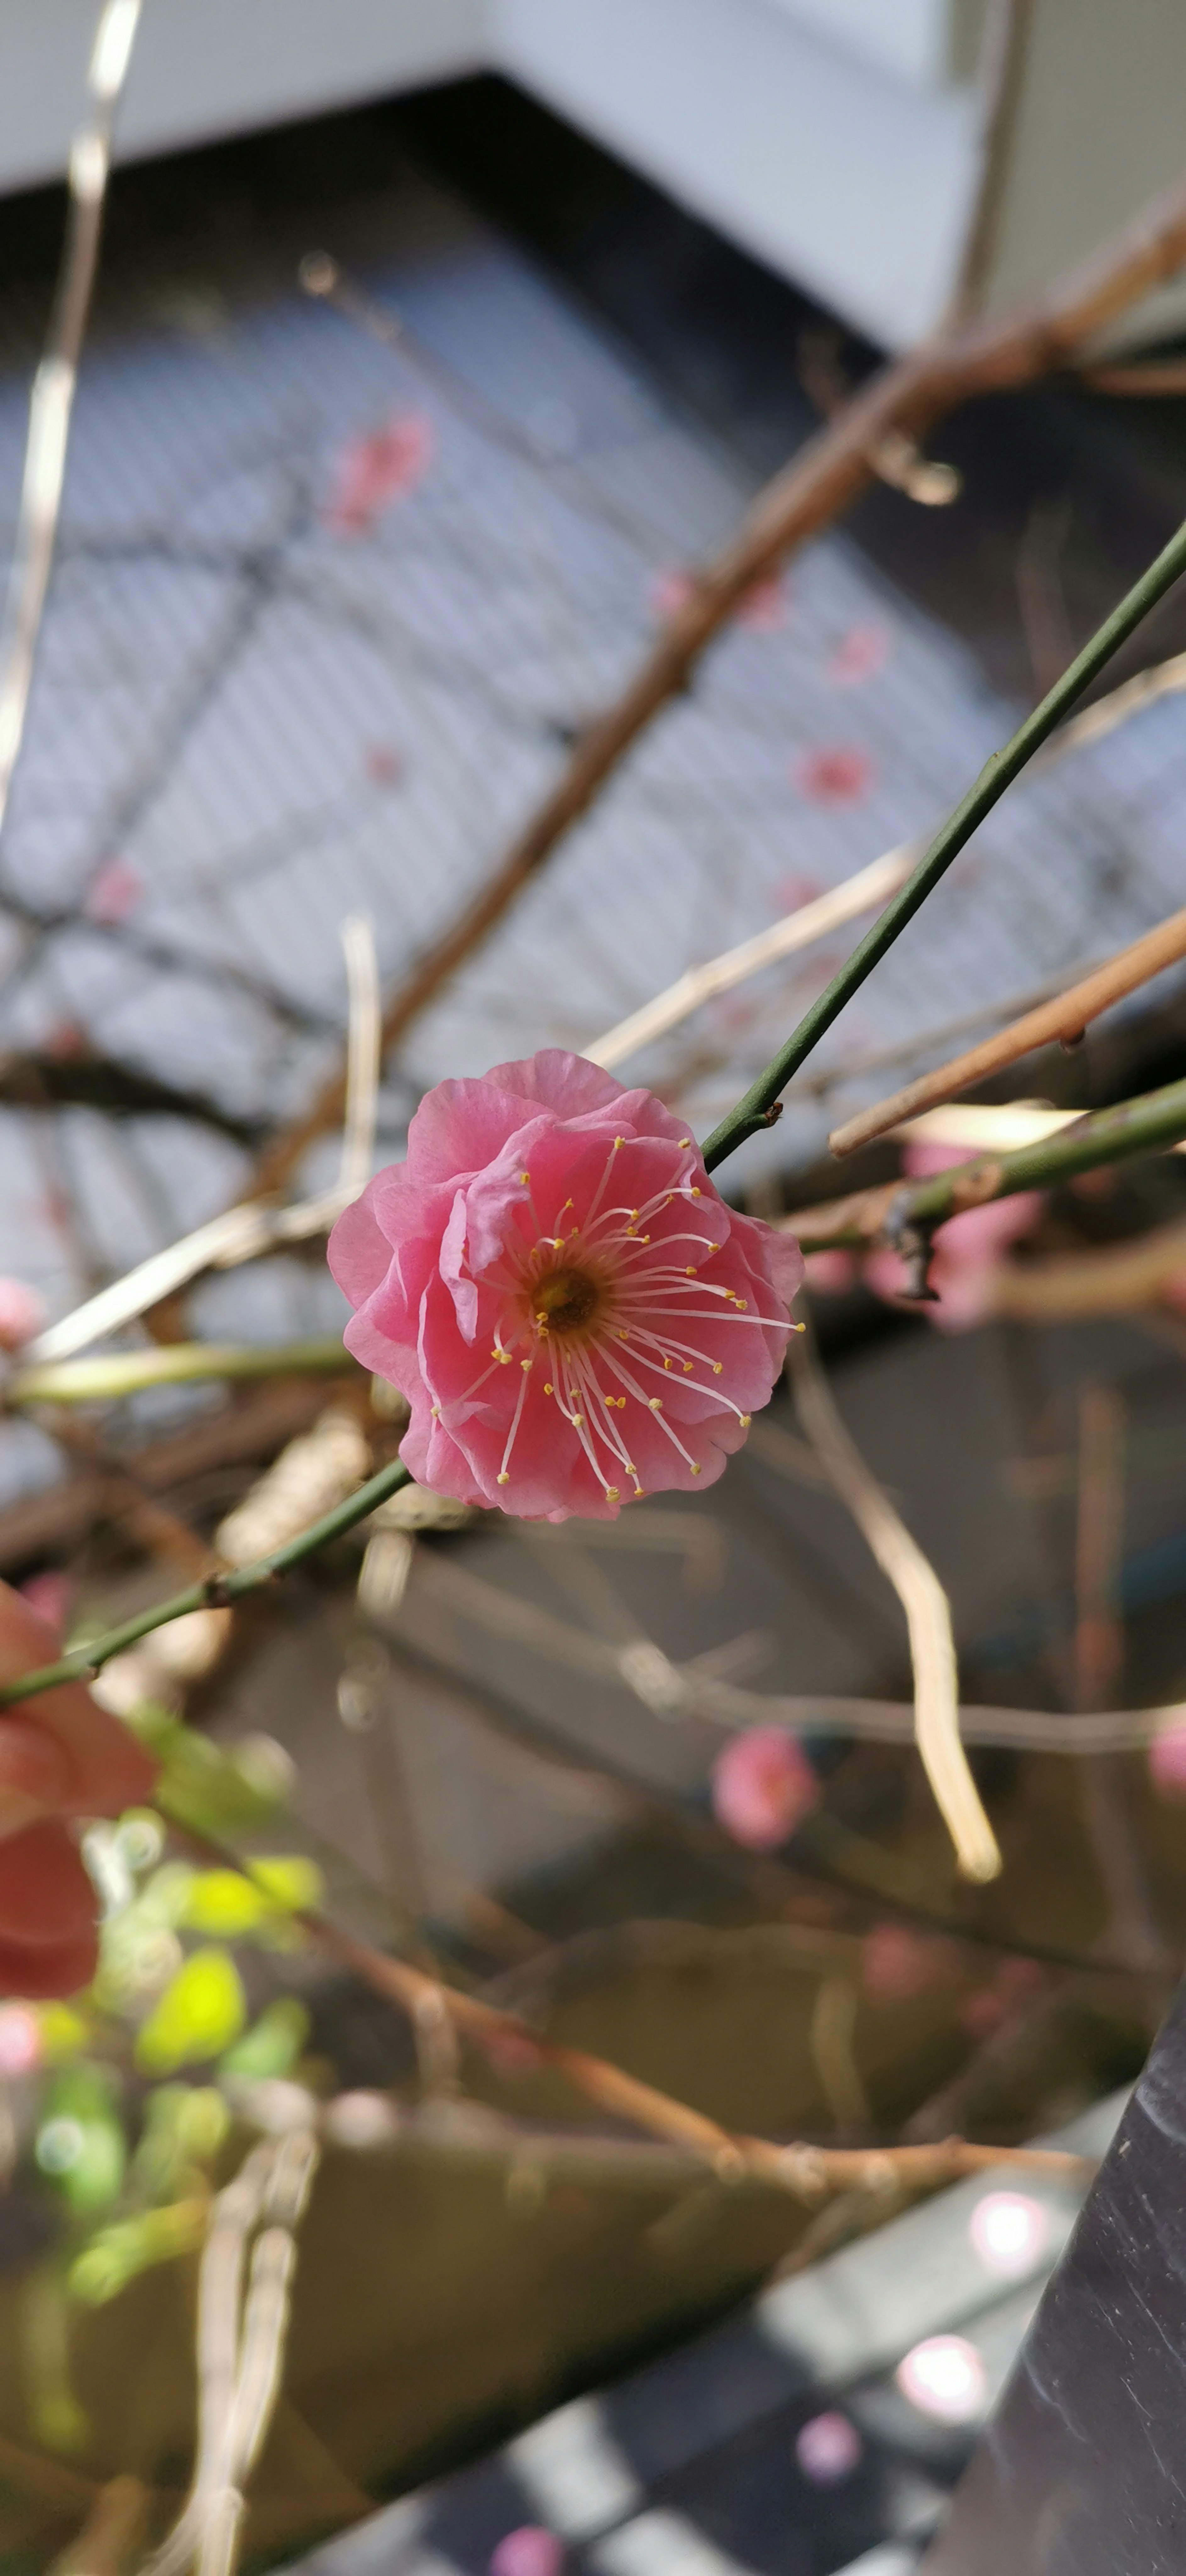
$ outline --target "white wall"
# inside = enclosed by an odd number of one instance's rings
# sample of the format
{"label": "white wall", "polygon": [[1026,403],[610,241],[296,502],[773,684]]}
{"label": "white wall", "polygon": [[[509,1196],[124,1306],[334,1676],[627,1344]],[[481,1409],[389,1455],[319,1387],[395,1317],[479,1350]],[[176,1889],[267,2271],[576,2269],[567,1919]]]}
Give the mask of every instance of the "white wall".
{"label": "white wall", "polygon": [[[487,66],[484,0],[146,0],[119,120],[118,148],[123,158],[213,138]],[[0,190],[11,190],[61,174],[80,107],[98,0],[0,0]]]}
{"label": "white wall", "polygon": [[[904,346],[936,322],[952,280],[975,180],[978,109],[968,87],[911,87],[801,24],[782,0],[491,0],[490,20],[496,58],[528,87],[664,185],[673,195],[889,346]],[[817,14],[836,0],[814,0]]]}

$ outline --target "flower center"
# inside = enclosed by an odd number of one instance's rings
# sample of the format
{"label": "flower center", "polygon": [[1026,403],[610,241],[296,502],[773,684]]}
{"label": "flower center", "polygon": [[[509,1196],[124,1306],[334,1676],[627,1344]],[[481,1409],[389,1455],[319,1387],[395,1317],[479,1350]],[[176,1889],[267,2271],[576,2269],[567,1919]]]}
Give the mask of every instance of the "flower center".
{"label": "flower center", "polygon": [[545,1276],[532,1291],[534,1312],[548,1330],[562,1333],[575,1331],[589,1323],[600,1305],[602,1293],[599,1283],[587,1271],[573,1267],[562,1267]]}

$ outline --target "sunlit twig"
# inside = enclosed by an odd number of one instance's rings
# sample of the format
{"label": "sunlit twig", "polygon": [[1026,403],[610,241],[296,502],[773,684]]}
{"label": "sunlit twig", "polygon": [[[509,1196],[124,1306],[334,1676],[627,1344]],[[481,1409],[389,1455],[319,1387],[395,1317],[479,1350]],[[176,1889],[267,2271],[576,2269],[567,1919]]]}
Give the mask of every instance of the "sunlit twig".
{"label": "sunlit twig", "polygon": [[105,0],[94,36],[88,72],[88,110],[73,139],[68,170],[68,229],[48,338],[33,383],[14,555],[0,638],[0,830],[20,750],[57,535],[77,372],[97,265],[115,115],[128,71],[142,0]]}

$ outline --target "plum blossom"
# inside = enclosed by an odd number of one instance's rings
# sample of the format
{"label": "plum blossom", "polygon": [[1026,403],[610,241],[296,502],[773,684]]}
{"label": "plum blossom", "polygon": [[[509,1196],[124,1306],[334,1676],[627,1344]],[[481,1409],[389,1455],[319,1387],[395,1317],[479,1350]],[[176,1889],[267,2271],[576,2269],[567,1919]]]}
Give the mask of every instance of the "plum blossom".
{"label": "plum blossom", "polygon": [[870,791],[874,777],[874,764],[868,753],[856,745],[835,744],[821,747],[802,756],[793,766],[793,780],[801,793],[815,802],[831,807],[862,801]]}
{"label": "plum blossom", "polygon": [[716,1819],[735,1842],[754,1850],[775,1850],[820,1802],[819,1780],[796,1738],[788,1729],[777,1725],[759,1725],[737,1734],[715,1761],[712,1777],[712,1802]]}
{"label": "plum blossom", "polygon": [[1161,1797],[1171,1800],[1180,1800],[1186,1796],[1186,1721],[1178,1719],[1165,1724],[1153,1737],[1147,1749],[1147,1765],[1152,1784]]}
{"label": "plum blossom", "polygon": [[402,1388],[412,1411],[401,1454],[419,1483],[455,1500],[531,1518],[616,1517],[620,1506],[648,1492],[713,1483],[771,1393],[784,1357],[803,1262],[793,1239],[725,1206],[689,1133],[659,1100],[572,1054],[551,1049],[473,1080],[444,1081],[426,1096],[410,1125],[407,1163],[382,1171],[337,1222],[329,1244],[330,1269],[356,1311],[344,1339],[361,1364]]}
{"label": "plum blossom", "polygon": [[565,2554],[562,2541],[545,2526],[522,2525],[504,2535],[494,2549],[489,2562],[489,2576],[560,2576]]}
{"label": "plum blossom", "polygon": [[336,458],[333,487],[323,523],[335,535],[347,537],[368,534],[386,510],[412,493],[430,467],[436,443],[432,421],[427,415],[412,412],[393,415],[382,428],[347,440]]}
{"label": "plum blossom", "polygon": [[0,1349],[16,1352],[41,1330],[46,1320],[44,1305],[37,1291],[16,1277],[0,1277]]}

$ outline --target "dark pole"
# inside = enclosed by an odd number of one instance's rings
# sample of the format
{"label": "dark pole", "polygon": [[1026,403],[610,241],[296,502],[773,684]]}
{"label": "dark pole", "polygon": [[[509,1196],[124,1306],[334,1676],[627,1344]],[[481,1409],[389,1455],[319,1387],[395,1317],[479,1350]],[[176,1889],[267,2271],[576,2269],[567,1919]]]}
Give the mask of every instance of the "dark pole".
{"label": "dark pole", "polygon": [[1186,2568],[1186,1993],[1183,1988],[1173,2005],[1060,2264],[1049,2283],[994,2421],[981,2441],[919,2576],[1120,2576],[1182,2576]]}

